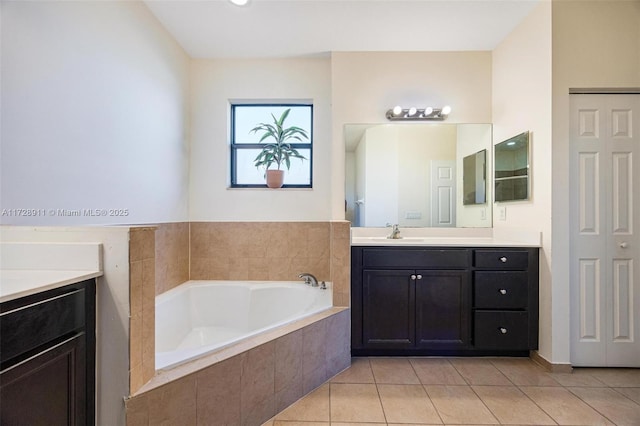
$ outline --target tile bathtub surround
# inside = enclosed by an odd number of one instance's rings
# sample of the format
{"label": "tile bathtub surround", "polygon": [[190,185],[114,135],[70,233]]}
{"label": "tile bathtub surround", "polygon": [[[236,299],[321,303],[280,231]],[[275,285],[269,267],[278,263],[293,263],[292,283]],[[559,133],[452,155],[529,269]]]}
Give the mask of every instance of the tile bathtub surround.
{"label": "tile bathtub surround", "polygon": [[156,227],[139,227],[130,229],[129,244],[130,318],[129,326],[130,370],[130,393],[132,394],[153,377],[155,373],[155,294],[156,272],[155,251],[156,242],[155,237]]}
{"label": "tile bathtub surround", "polygon": [[158,224],[155,234],[155,251],[156,273],[155,294],[158,295],[167,291],[189,280],[189,222],[182,222],[180,223],[172,223]]}
{"label": "tile bathtub surround", "polygon": [[296,280],[299,273],[310,272],[320,280],[329,281],[336,278],[338,291],[342,298],[348,290],[349,263],[348,258],[349,236],[348,222],[191,222],[190,227],[190,239],[191,261],[190,279],[235,280],[280,280],[291,281]]}
{"label": "tile bathtub surround", "polygon": [[[349,366],[350,360],[348,352],[343,353],[343,359],[337,360],[334,352],[349,345],[348,330],[350,326],[350,310],[343,310],[317,322],[190,374],[129,398],[126,402],[127,426],[153,426],[158,424],[175,425],[260,425],[313,389],[304,389],[305,384],[315,383],[319,380],[318,386]],[[338,330],[339,339],[329,338],[327,331],[330,328]],[[313,353],[304,345],[313,343]],[[317,364],[312,368],[310,362]]]}
{"label": "tile bathtub surround", "polygon": [[424,425],[453,424],[457,425],[504,424],[531,425],[604,425],[633,426],[640,425],[640,369],[608,369],[576,368],[572,374],[547,373],[543,368],[528,359],[482,358],[373,358],[353,358],[351,366],[330,381],[279,413],[264,424],[265,426],[324,425],[399,425],[403,424]]}
{"label": "tile bathtub surround", "polygon": [[350,261],[350,222],[346,221],[330,221],[331,232],[330,267],[331,277],[330,279],[333,284],[333,302],[334,306],[342,306],[346,307],[350,306],[350,270],[351,266]]}

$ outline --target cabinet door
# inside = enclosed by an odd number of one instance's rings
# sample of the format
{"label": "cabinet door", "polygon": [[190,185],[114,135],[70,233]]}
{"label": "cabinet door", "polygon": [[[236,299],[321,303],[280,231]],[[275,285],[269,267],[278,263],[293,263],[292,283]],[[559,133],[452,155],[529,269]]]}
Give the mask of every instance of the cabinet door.
{"label": "cabinet door", "polygon": [[363,275],[363,346],[370,348],[401,349],[414,347],[415,337],[415,325],[414,321],[415,309],[415,281],[411,277],[415,272],[411,270],[364,270]]}
{"label": "cabinet door", "polygon": [[435,349],[458,349],[465,348],[469,345],[470,311],[469,304],[470,292],[469,275],[467,271],[441,271],[419,270],[417,274],[416,287],[416,331],[417,347]]}
{"label": "cabinet door", "polygon": [[1,389],[0,424],[8,426],[13,425],[47,426],[54,425],[87,425],[86,408],[85,334],[81,334],[38,354],[21,363],[7,369],[0,374]]}

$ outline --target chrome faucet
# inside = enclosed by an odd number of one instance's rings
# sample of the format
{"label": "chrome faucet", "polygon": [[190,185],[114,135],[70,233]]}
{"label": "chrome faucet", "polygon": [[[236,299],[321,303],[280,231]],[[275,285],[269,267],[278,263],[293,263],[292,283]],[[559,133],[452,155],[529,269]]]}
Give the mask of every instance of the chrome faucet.
{"label": "chrome faucet", "polygon": [[302,273],[298,275],[299,278],[304,279],[305,284],[311,285],[313,287],[317,287],[319,286],[318,281],[315,276],[309,273]]}
{"label": "chrome faucet", "polygon": [[392,230],[390,234],[390,235],[387,236],[387,239],[400,239],[402,238],[400,235],[399,225],[398,224],[394,224],[393,226],[392,224]]}

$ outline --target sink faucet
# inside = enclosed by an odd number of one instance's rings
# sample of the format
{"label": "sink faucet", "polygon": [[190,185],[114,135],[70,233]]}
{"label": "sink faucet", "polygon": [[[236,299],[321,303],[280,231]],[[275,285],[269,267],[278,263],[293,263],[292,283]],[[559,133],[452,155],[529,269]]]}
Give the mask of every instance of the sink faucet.
{"label": "sink faucet", "polygon": [[400,239],[402,238],[400,235],[399,225],[398,224],[394,224],[393,226],[392,224],[392,230],[390,234],[390,235],[387,236],[388,239]]}
{"label": "sink faucet", "polygon": [[304,279],[305,284],[311,285],[313,287],[318,287],[318,281],[315,276],[309,273],[302,273],[298,275],[299,278]]}

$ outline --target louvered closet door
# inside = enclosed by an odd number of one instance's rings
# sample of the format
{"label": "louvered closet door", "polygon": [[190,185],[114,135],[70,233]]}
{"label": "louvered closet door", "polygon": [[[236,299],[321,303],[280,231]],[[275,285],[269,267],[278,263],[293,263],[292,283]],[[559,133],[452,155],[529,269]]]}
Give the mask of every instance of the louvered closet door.
{"label": "louvered closet door", "polygon": [[617,366],[640,367],[640,239],[637,232],[640,222],[640,95],[590,95],[577,94],[571,96],[570,151],[570,163],[571,313],[571,363],[575,366]]}

